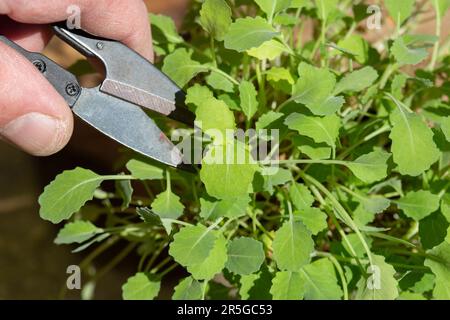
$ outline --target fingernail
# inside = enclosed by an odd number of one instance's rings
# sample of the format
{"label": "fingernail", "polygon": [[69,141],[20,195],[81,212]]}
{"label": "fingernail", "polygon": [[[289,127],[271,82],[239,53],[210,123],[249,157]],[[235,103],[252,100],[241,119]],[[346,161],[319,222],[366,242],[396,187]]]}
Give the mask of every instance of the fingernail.
{"label": "fingernail", "polygon": [[33,155],[40,156],[49,155],[58,151],[62,148],[65,141],[67,125],[61,120],[39,113],[29,113],[13,120],[0,129],[0,135],[13,144]]}

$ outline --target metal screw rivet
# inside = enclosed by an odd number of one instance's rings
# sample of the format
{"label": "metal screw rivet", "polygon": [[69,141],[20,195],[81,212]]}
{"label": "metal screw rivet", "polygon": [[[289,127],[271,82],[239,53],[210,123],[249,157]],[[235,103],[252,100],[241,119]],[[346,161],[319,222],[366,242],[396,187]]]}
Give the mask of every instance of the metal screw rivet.
{"label": "metal screw rivet", "polygon": [[80,92],[80,88],[77,84],[73,83],[69,83],[66,87],[66,93],[70,96],[76,96]]}
{"label": "metal screw rivet", "polygon": [[42,73],[44,73],[46,70],[46,65],[44,61],[40,60],[36,60],[32,62],[35,67]]}
{"label": "metal screw rivet", "polygon": [[96,45],[97,49],[102,50],[104,47],[104,43],[102,42],[98,42]]}

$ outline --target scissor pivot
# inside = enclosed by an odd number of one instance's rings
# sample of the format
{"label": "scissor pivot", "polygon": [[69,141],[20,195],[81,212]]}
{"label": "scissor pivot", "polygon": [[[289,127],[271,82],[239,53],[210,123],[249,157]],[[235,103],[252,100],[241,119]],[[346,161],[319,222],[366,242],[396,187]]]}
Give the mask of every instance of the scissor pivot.
{"label": "scissor pivot", "polygon": [[96,45],[97,49],[102,50],[103,50],[104,46],[104,43],[102,42],[98,42]]}
{"label": "scissor pivot", "polygon": [[75,96],[79,94],[80,90],[80,88],[77,84],[73,83],[69,83],[66,87],[66,93],[70,96]]}
{"label": "scissor pivot", "polygon": [[33,65],[42,73],[44,73],[46,70],[46,65],[44,61],[40,60],[35,60],[34,62],[33,60]]}

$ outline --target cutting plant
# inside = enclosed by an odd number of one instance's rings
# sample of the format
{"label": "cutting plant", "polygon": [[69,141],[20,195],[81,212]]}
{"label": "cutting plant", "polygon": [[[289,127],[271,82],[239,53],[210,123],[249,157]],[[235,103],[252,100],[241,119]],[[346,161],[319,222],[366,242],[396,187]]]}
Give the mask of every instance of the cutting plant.
{"label": "cutting plant", "polygon": [[[103,176],[87,168],[67,168],[46,187],[39,199],[41,218],[62,226],[54,243],[69,246],[79,258],[85,285],[80,297],[87,299],[95,298],[95,286],[115,265],[137,256],[135,271],[118,291],[126,299],[160,299],[169,279],[176,278],[176,285],[168,288],[172,299],[382,300],[407,299],[450,299],[450,169],[449,38],[443,37],[443,20],[450,8],[449,0],[359,1],[313,0],[194,0],[180,30],[169,16],[150,14],[156,58],[154,67],[134,52],[133,60],[120,66],[140,65],[136,76],[130,76],[107,58],[111,47],[123,57],[131,56],[124,47],[56,26],[57,34],[75,47],[102,58],[109,73],[100,88],[86,90],[75,85],[73,91],[64,86],[61,93],[76,115],[126,147],[117,161],[117,171]],[[417,27],[427,9],[434,13],[435,34],[418,34]],[[117,120],[116,114],[139,123],[125,131]],[[102,266],[97,259],[107,252],[115,252],[115,257]],[[91,113],[91,105],[105,104],[104,113]],[[389,22],[394,27],[387,33],[376,32]]]}

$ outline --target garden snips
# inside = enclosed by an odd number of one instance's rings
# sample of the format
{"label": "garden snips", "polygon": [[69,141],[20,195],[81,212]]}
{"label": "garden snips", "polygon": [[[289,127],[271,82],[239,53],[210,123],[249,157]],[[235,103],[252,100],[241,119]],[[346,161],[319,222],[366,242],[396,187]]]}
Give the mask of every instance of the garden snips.
{"label": "garden snips", "polygon": [[144,110],[150,110],[191,126],[194,124],[194,116],[184,105],[184,93],[176,84],[147,60],[131,49],[119,42],[96,37],[80,30],[69,30],[63,25],[54,25],[53,30],[56,35],[86,57],[99,59],[103,64],[106,71],[106,77],[100,85],[94,88],[82,88],[74,75],[57,64],[44,55],[27,51],[5,37],[0,35],[0,41],[15,49],[33,63],[63,97],[76,115],[106,135],[132,150],[165,164],[175,167],[182,167],[182,157],[181,153],[148,115]]}

